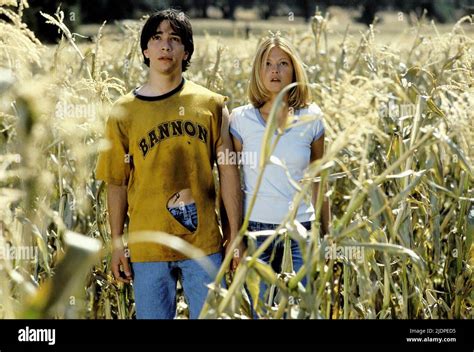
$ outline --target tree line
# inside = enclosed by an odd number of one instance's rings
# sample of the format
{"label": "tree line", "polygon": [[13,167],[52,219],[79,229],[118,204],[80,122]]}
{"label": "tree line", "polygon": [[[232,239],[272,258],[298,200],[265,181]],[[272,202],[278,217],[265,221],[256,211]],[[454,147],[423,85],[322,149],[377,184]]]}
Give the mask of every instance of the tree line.
{"label": "tree line", "polygon": [[211,7],[220,10],[223,19],[235,20],[236,10],[240,7],[248,9],[254,9],[260,19],[267,19],[272,16],[287,16],[290,12],[295,16],[301,16],[307,21],[313,16],[317,8],[323,12],[330,6],[337,6],[358,9],[360,14],[356,20],[367,25],[371,24],[380,10],[391,10],[406,13],[415,13],[419,18],[425,10],[428,17],[442,23],[455,20],[461,15],[473,13],[474,5],[474,0],[354,0],[296,0],[290,1],[284,0],[213,0],[96,0],[92,2],[88,0],[29,0],[30,8],[25,11],[25,21],[36,34],[44,41],[55,41],[58,35],[56,30],[53,26],[46,24],[39,11],[54,13],[59,4],[65,13],[65,22],[73,29],[82,23],[101,23],[106,20],[110,22],[116,20],[135,18],[139,18],[143,15],[162,8],[172,7],[181,9],[193,18],[207,18]]}

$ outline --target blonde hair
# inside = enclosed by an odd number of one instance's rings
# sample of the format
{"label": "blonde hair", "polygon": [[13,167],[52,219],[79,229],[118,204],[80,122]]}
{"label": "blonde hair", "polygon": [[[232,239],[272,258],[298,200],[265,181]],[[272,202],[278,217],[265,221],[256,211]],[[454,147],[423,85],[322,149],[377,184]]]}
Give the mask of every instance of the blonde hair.
{"label": "blonde hair", "polygon": [[294,108],[302,108],[308,106],[311,100],[311,93],[308,84],[308,79],[301,60],[293,45],[286,39],[281,37],[277,34],[265,39],[259,44],[253,64],[251,76],[248,89],[248,97],[253,106],[258,108],[265,104],[270,98],[270,93],[265,87],[261,77],[262,65],[267,60],[269,53],[272,48],[277,47],[284,51],[290,58],[294,69],[292,82],[298,82],[301,83],[291,89],[288,94],[288,106]]}

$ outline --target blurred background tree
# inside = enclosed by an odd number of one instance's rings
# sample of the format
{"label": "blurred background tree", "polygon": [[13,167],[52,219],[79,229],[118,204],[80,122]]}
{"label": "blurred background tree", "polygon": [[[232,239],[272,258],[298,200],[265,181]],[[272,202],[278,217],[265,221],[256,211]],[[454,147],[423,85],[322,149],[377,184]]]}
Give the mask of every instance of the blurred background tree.
{"label": "blurred background tree", "polygon": [[260,19],[268,19],[273,16],[288,16],[289,12],[296,16],[303,17],[307,22],[314,14],[317,9],[324,11],[330,6],[336,6],[354,9],[360,13],[356,20],[367,25],[373,23],[379,11],[398,11],[408,14],[414,14],[419,18],[425,10],[427,17],[442,23],[454,21],[465,15],[473,14],[474,0],[411,0],[407,1],[397,0],[297,0],[290,2],[283,0],[268,1],[262,0],[131,0],[116,1],[112,0],[97,0],[93,2],[89,0],[31,0],[30,8],[25,11],[25,21],[34,32],[39,34],[41,41],[54,42],[58,40],[59,36],[55,27],[45,23],[39,12],[55,13],[56,8],[60,5],[65,14],[65,22],[73,31],[80,23],[99,23],[125,19],[138,19],[143,15],[163,8],[172,7],[183,10],[193,18],[202,18],[217,17],[234,20],[236,19],[236,12],[237,8],[253,9]]}

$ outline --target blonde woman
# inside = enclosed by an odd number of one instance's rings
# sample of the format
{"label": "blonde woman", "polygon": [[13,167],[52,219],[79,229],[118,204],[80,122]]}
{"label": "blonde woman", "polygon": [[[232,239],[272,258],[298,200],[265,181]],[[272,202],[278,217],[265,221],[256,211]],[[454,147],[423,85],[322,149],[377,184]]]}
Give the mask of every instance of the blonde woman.
{"label": "blonde woman", "polygon": [[[247,160],[258,160],[255,164],[243,163],[242,167],[244,182],[243,188],[245,213],[247,212],[250,200],[255,192],[258,175],[260,171],[256,166],[260,157],[260,150],[269,114],[278,93],[286,86],[294,82],[300,83],[285,95],[283,106],[277,117],[278,124],[282,129],[289,122],[295,122],[303,115],[313,115],[318,116],[313,121],[286,129],[279,141],[273,155],[285,163],[293,179],[297,182],[301,180],[308,165],[324,155],[324,128],[321,109],[312,101],[307,77],[300,59],[293,45],[286,39],[277,34],[262,41],[259,46],[254,60],[248,92],[250,104],[233,109],[231,116],[230,129],[235,149]],[[292,207],[292,203],[296,190],[289,181],[284,168],[270,163],[265,169],[262,182],[257,192],[256,201],[250,216],[249,231],[259,231],[277,228]],[[300,204],[295,217],[307,230],[311,229],[311,221],[314,216],[314,205],[318,196],[318,185],[316,182],[312,189],[312,202]],[[278,237],[260,258],[271,265],[276,272],[280,272],[283,253],[283,241]],[[294,271],[298,271],[304,263],[298,243],[292,240],[291,245]],[[330,209],[328,201],[324,199],[322,208],[321,227],[323,233],[327,233],[330,220]],[[267,237],[258,236],[256,245],[261,245]],[[262,283],[259,294],[264,297],[266,286]],[[257,158],[250,158],[251,154]]]}

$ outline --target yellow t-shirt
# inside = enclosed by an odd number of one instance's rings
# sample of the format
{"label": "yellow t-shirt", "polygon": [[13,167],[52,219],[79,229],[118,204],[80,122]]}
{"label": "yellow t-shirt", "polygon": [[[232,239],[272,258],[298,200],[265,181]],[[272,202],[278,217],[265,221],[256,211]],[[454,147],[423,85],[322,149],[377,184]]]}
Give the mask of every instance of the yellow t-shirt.
{"label": "yellow t-shirt", "polygon": [[[111,148],[100,153],[96,169],[96,178],[111,184],[128,185],[129,236],[130,240],[136,231],[160,231],[178,236],[203,251],[207,255],[220,251],[222,239],[215,210],[216,196],[212,170],[216,155],[216,148],[221,144],[220,133],[222,113],[226,98],[190,81],[184,80],[175,90],[158,97],[140,96],[133,91],[117,100],[108,119],[106,127],[106,138],[111,142]],[[185,188],[190,188],[197,207],[198,219],[198,226],[194,234],[179,223],[167,209],[167,204],[172,195]],[[164,261],[173,261],[187,258],[183,254],[165,246],[152,242],[130,244],[131,262]]]}

